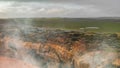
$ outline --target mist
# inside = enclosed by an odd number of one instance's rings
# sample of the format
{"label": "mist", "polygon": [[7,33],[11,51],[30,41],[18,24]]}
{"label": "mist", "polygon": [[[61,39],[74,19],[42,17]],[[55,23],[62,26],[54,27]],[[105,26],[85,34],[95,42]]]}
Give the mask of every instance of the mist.
{"label": "mist", "polygon": [[[86,31],[72,30],[57,28],[55,28],[59,26],[55,25],[54,26],[53,28],[47,25],[44,25],[46,22],[40,19],[40,21],[45,22],[43,24],[40,22],[37,26],[35,24],[33,24],[37,22],[33,20],[35,19],[23,19],[19,18],[17,19],[6,19],[1,21],[4,22],[1,30],[0,39],[0,48],[1,46],[0,52],[0,56],[3,56],[16,59],[16,60],[20,60],[26,63],[30,64],[39,68],[80,68],[78,67],[85,68],[112,68],[116,67],[117,63],[116,58],[118,58],[119,54],[118,55],[119,47],[118,36],[117,34],[93,32]],[[53,21],[55,20],[56,21],[58,19],[53,19],[52,20]],[[43,26],[38,26],[39,24],[42,24],[42,25]],[[47,23],[51,24],[53,23],[49,22]],[[50,19],[45,19],[49,21]],[[65,24],[64,27],[65,29]]]}

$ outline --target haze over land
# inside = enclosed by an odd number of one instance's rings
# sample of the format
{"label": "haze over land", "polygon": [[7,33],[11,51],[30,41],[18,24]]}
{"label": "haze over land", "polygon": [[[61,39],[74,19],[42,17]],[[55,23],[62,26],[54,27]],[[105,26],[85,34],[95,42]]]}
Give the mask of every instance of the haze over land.
{"label": "haze over land", "polygon": [[41,68],[120,68],[120,10],[118,6],[120,6],[120,0],[0,0],[0,68],[14,68],[18,67],[23,68],[32,68],[36,67]]}

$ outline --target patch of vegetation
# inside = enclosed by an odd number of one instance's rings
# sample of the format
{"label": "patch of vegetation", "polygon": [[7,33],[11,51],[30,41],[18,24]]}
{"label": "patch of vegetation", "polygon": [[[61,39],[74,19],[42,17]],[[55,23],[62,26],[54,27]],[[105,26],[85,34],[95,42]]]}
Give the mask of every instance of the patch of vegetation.
{"label": "patch of vegetation", "polygon": [[87,29],[84,31],[88,31],[101,32],[120,32],[119,28],[120,29],[119,25],[120,27],[120,20],[108,19],[89,19],[75,18],[54,18],[56,19],[52,18],[46,19],[47,18],[43,18],[41,19],[33,19],[33,25],[40,27],[53,28],[67,29],[72,30],[80,30],[80,28],[94,27],[98,27],[100,29]]}

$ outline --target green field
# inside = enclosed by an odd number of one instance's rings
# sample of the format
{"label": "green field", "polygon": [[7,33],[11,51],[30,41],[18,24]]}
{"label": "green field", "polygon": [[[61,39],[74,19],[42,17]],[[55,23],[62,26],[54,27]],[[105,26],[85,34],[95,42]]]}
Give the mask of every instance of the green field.
{"label": "green field", "polygon": [[111,19],[97,18],[26,18],[28,19],[24,18],[26,19],[22,18],[23,19],[19,18],[15,18],[17,19],[0,19],[0,24],[7,21],[9,23],[17,23],[15,22],[24,24],[27,23],[29,24],[30,22],[33,26],[37,27],[35,26],[39,27],[52,28],[64,29],[71,30],[80,30],[80,28],[94,27],[98,27],[100,29],[85,29],[85,31],[89,31],[102,32],[120,32],[120,19]]}
{"label": "green field", "polygon": [[91,19],[77,18],[53,18],[47,19],[43,18],[41,19],[34,19],[33,23],[34,21],[33,25],[43,27],[58,28],[65,29],[76,30],[80,30],[80,28],[93,27],[99,27],[99,29],[88,29],[85,31],[90,31],[105,32],[120,32],[120,19]]}

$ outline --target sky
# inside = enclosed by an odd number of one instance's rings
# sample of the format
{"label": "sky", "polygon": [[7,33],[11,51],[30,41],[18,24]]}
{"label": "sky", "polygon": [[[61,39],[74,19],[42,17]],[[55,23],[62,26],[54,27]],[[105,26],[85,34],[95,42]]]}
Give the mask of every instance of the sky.
{"label": "sky", "polygon": [[119,5],[120,1],[120,0],[0,0],[0,18],[20,18],[18,17],[22,18],[27,17],[27,18],[31,17],[35,18],[48,17],[64,17],[77,18],[94,17],[120,17],[120,7],[119,9],[120,3]]}

